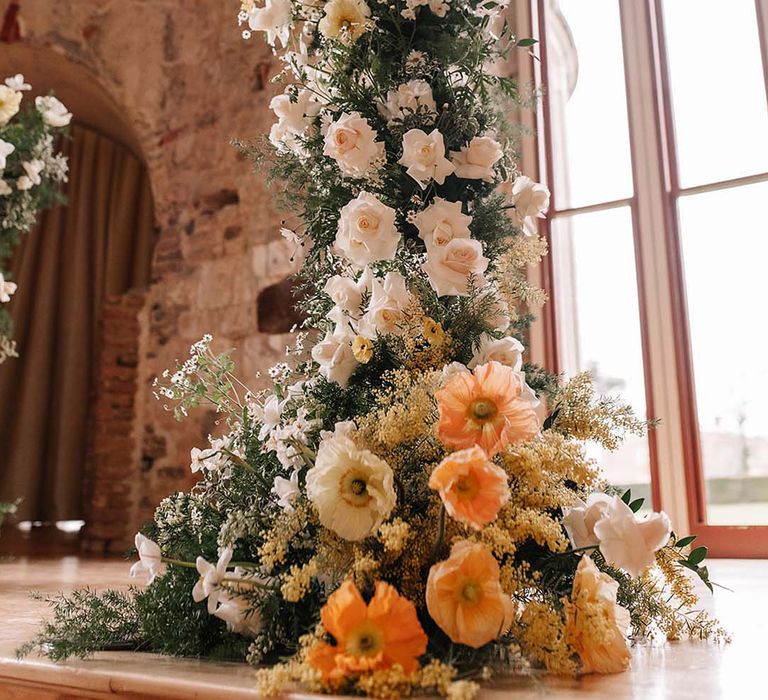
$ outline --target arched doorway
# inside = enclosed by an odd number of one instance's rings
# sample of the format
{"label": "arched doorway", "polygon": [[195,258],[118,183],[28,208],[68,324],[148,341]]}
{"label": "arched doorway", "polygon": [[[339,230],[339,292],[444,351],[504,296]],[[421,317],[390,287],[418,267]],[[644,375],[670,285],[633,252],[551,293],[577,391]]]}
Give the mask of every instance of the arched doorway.
{"label": "arched doorway", "polygon": [[[147,287],[155,235],[151,189],[139,142],[124,113],[83,66],[72,63],[51,49],[16,44],[4,47],[0,60],[0,76],[23,72],[37,94],[54,91],[75,115],[70,139],[61,145],[70,160],[70,177],[65,189],[70,205],[46,212],[14,256],[12,273],[20,288],[11,308],[21,357],[0,366],[0,501],[21,498],[18,519],[43,523],[89,520],[93,510],[94,488],[86,482],[93,477],[88,462],[104,442],[93,439],[96,432],[119,443],[130,431],[138,342],[137,314],[142,304],[141,291]],[[127,451],[124,464],[126,473],[133,456]],[[106,370],[104,363],[113,362],[115,371]],[[121,519],[118,510],[111,517]]]}

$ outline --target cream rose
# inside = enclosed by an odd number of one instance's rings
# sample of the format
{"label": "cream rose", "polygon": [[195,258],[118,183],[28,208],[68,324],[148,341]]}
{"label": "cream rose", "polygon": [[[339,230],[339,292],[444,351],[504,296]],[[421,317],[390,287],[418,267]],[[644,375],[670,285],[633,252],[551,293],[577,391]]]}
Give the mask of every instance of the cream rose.
{"label": "cream rose", "polygon": [[445,156],[445,147],[442,135],[436,128],[429,134],[417,129],[410,129],[403,137],[403,155],[397,162],[407,168],[406,172],[425,190],[430,180],[434,179],[439,184],[443,184],[446,177],[454,171],[454,166]]}
{"label": "cream rose", "polygon": [[516,207],[512,210],[511,217],[516,226],[523,229],[526,233],[531,234],[535,232],[534,219],[543,218],[549,207],[550,199],[550,192],[545,185],[537,183],[527,176],[518,176],[512,186],[510,201]]}
{"label": "cream rose", "polygon": [[336,161],[343,175],[356,178],[363,178],[374,162],[384,157],[384,143],[376,142],[377,132],[372,129],[366,119],[357,112],[343,115],[329,126],[326,132],[323,153]]}
{"label": "cream rose", "polygon": [[265,0],[264,7],[253,7],[249,13],[248,23],[251,30],[265,32],[267,36],[267,42],[274,47],[278,39],[283,47],[286,47],[289,38],[292,18],[292,3],[288,0]]}
{"label": "cream rose", "polygon": [[395,226],[396,210],[385,205],[372,194],[362,191],[357,197],[349,202],[341,209],[335,242],[335,250],[356,266],[362,268],[374,261],[394,259],[401,235]]}
{"label": "cream rose", "polygon": [[0,126],[7,124],[14,115],[19,111],[19,107],[22,99],[22,94],[4,85],[0,85]]}
{"label": "cream rose", "polygon": [[495,179],[494,166],[503,156],[503,151],[499,143],[491,136],[474,137],[468,145],[461,148],[458,152],[454,151],[450,152],[451,161],[455,167],[455,176],[467,179],[481,179],[487,182],[491,182]]}
{"label": "cream rose", "polygon": [[607,563],[624,570],[633,576],[640,576],[655,560],[655,552],[664,547],[669,539],[671,531],[671,522],[666,513],[660,512],[638,517],[620,497],[613,496],[603,517],[596,522],[593,529],[599,541],[599,548]]}
{"label": "cream rose", "polygon": [[337,39],[345,43],[355,43],[368,29],[368,23],[371,13],[367,4],[362,0],[330,0],[325,6],[325,14],[318,24],[318,28],[322,35],[328,38]]}
{"label": "cream rose", "polygon": [[361,320],[358,329],[360,334],[373,339],[377,333],[401,335],[404,331],[402,324],[404,313],[411,301],[411,296],[407,289],[405,280],[400,272],[388,272],[383,283],[376,279],[373,280],[371,298],[366,313]]}
{"label": "cream rose", "polygon": [[350,277],[338,275],[331,277],[327,282],[323,290],[331,298],[334,303],[353,318],[359,318],[361,311],[361,306],[363,295],[366,291],[370,291],[372,284],[372,276],[370,270],[367,266],[357,281]]}
{"label": "cream rose", "polygon": [[62,102],[53,96],[38,96],[35,100],[35,106],[46,124],[52,127],[59,128],[67,126],[71,121],[72,115],[67,109]]}
{"label": "cream rose", "polygon": [[393,472],[387,463],[368,450],[359,449],[349,436],[336,434],[321,441],[314,465],[306,474],[306,492],[317,511],[322,524],[346,540],[359,541],[376,532],[383,521],[390,515],[396,504]]}
{"label": "cream rose", "polygon": [[400,85],[396,90],[390,90],[387,95],[387,99],[380,107],[380,111],[390,124],[396,120],[402,120],[407,117],[417,115],[423,118],[429,124],[433,123],[437,115],[437,109],[430,85],[425,80],[417,79]]}
{"label": "cream rose", "polygon": [[414,225],[418,228],[420,238],[425,242],[428,250],[432,248],[442,248],[455,238],[470,238],[469,226],[473,217],[462,213],[462,202],[451,202],[436,196],[432,204],[417,215],[414,220]]}
{"label": "cream rose", "polygon": [[582,671],[586,673],[616,673],[626,670],[629,664],[630,653],[627,641],[630,619],[629,611],[617,604],[618,582],[598,570],[591,558],[585,555],[581,559],[577,568],[570,601],[565,603],[566,623],[566,641],[577,651],[582,663]]}
{"label": "cream rose", "polygon": [[563,524],[574,548],[579,548],[598,545],[599,541],[594,531],[595,524],[606,515],[612,499],[606,494],[597,492],[589,495],[586,503],[577,498],[573,506],[563,508]]}
{"label": "cream rose", "polygon": [[480,343],[467,366],[469,369],[493,361],[512,367],[516,371],[520,371],[522,364],[522,354],[525,348],[520,341],[510,336],[499,339],[495,339],[487,334],[481,334]]}
{"label": "cream rose", "polygon": [[483,286],[485,282],[483,275],[490,261],[482,255],[482,242],[473,239],[455,238],[441,248],[434,248],[428,252],[427,261],[421,268],[427,273],[431,285],[439,296],[453,295],[458,296],[467,296],[470,276],[474,276],[474,283],[476,288]]}

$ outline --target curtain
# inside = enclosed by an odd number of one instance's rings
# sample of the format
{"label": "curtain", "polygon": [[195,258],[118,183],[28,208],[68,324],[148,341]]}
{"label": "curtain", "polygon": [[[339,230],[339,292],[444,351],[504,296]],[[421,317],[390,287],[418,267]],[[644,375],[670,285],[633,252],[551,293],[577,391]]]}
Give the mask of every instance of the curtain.
{"label": "curtain", "polygon": [[83,127],[73,126],[72,139],[61,146],[69,157],[70,175],[65,190],[69,203],[44,213],[37,228],[24,238],[12,262],[12,274],[19,287],[10,305],[20,357],[0,364],[0,502],[21,498],[20,518],[45,521],[81,519],[84,468],[86,452],[90,386],[97,343],[99,314],[104,297],[148,285],[154,234],[152,200],[145,167],[128,149],[107,138]]}

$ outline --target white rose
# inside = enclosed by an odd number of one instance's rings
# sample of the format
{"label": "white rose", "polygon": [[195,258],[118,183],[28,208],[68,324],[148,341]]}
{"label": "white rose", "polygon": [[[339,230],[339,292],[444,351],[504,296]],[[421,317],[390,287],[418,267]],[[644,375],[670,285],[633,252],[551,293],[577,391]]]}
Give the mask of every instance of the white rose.
{"label": "white rose", "polygon": [[317,510],[321,523],[344,539],[352,541],[359,541],[376,532],[383,521],[390,515],[396,504],[393,472],[387,463],[368,450],[359,449],[349,437],[338,435],[322,441],[318,449],[315,465],[306,473],[306,488],[308,497]]}
{"label": "white rose", "polygon": [[275,46],[275,41],[279,40],[282,46],[286,47],[289,37],[292,18],[292,4],[290,0],[265,0],[264,7],[254,7],[250,10],[248,22],[250,29],[256,31],[264,31],[267,35],[267,41],[271,46]]}
{"label": "white rose", "polygon": [[11,296],[17,291],[17,284],[10,281],[6,281],[2,272],[0,270],[0,303],[9,303]]}
{"label": "white rose", "polygon": [[382,158],[384,154],[384,144],[376,141],[378,134],[357,111],[350,114],[344,113],[339,119],[331,124],[326,132],[323,153],[336,161],[343,175],[362,179],[375,161]]}
{"label": "white rose", "polygon": [[407,289],[405,280],[399,272],[394,271],[387,273],[383,284],[377,279],[373,279],[371,298],[366,313],[360,321],[358,332],[367,337],[374,338],[377,333],[401,335],[404,331],[402,324],[405,310],[411,302],[411,296]]}
{"label": "white rose", "polygon": [[526,233],[531,234],[535,232],[535,225],[533,221],[536,218],[543,218],[549,207],[550,199],[550,192],[545,185],[537,183],[527,176],[519,176],[514,181],[511,192],[510,199],[515,208],[511,211],[511,217],[515,225],[523,229]]}
{"label": "white rose", "polygon": [[5,85],[0,85],[0,126],[7,124],[10,120],[19,110],[19,106],[22,99],[22,94]]}
{"label": "white rose", "polygon": [[563,524],[574,548],[579,548],[598,545],[599,541],[594,531],[595,524],[605,516],[612,498],[604,493],[595,492],[589,495],[586,503],[577,498],[575,505],[563,508]]}
{"label": "white rose", "polygon": [[396,213],[394,209],[385,205],[372,194],[362,191],[357,197],[346,204],[341,210],[335,242],[336,251],[361,269],[375,260],[393,260],[400,240],[400,234],[395,226]]}
{"label": "white rose", "polygon": [[462,202],[451,202],[436,196],[432,204],[417,215],[413,221],[419,232],[419,237],[423,239],[428,250],[433,247],[443,247],[455,238],[470,238],[469,226],[473,217],[462,213]]}
{"label": "white rose", "polygon": [[366,267],[357,282],[349,276],[335,275],[328,280],[323,290],[332,300],[335,304],[355,319],[360,317],[362,299],[365,292],[370,291],[372,280],[370,268]]}
{"label": "white rose", "polygon": [[639,517],[618,496],[614,496],[609,504],[605,515],[594,524],[594,533],[598,537],[600,550],[607,563],[624,570],[633,576],[640,576],[655,560],[655,552],[665,546],[671,533],[671,523],[666,513],[662,512]]}
{"label": "white rose", "polygon": [[441,248],[434,248],[428,252],[427,261],[421,268],[427,273],[431,285],[439,296],[451,295],[456,296],[465,296],[469,294],[468,287],[470,275],[474,275],[475,289],[486,284],[483,275],[490,261],[482,255],[482,242],[472,239],[456,238]]}
{"label": "white rose", "polygon": [[46,124],[55,128],[65,127],[70,123],[72,116],[63,103],[53,96],[38,96],[35,100],[35,106]]}
{"label": "white rose", "polygon": [[513,337],[509,336],[499,339],[495,339],[485,333],[480,336],[480,343],[467,366],[470,370],[479,365],[494,361],[511,367],[516,371],[520,371],[522,364],[522,354],[525,348],[520,341]]}
{"label": "white rose", "polygon": [[454,151],[450,153],[452,163],[455,167],[455,176],[467,179],[481,179],[487,182],[492,182],[495,176],[494,169],[495,164],[503,157],[503,151],[499,143],[490,136],[474,137],[467,146],[462,147],[458,152]]}
{"label": "white rose", "polygon": [[371,14],[370,9],[363,0],[330,0],[325,6],[325,14],[318,24],[318,29],[324,37],[338,39],[345,43],[354,43],[368,30],[368,20]]}
{"label": "white rose", "polygon": [[[337,323],[335,330],[331,332],[327,332],[323,340],[316,344],[311,351],[311,356],[320,366],[320,374],[329,381],[337,383],[344,389],[350,377],[359,364],[355,358],[352,349],[352,341],[355,335],[346,323]],[[342,311],[336,307],[331,313]]]}
{"label": "white rose", "polygon": [[446,177],[454,171],[454,167],[449,160],[445,158],[445,147],[443,137],[439,130],[435,129],[429,134],[417,129],[410,129],[403,137],[403,156],[399,159],[398,163],[406,167],[408,175],[418,182],[422,189],[426,189],[428,182],[433,179],[439,184],[443,184]]}
{"label": "white rose", "polygon": [[12,144],[0,138],[0,173],[6,167],[7,161],[7,156],[15,151],[15,146]]}
{"label": "white rose", "polygon": [[431,124],[437,115],[437,108],[430,85],[425,80],[417,79],[400,85],[396,90],[390,90],[387,95],[387,100],[380,107],[380,111],[390,124],[396,120],[402,120],[409,116],[417,115],[426,119]]}
{"label": "white rose", "polygon": [[309,90],[304,89],[299,92],[295,100],[291,102],[291,96],[287,93],[273,97],[270,103],[270,107],[277,117],[283,130],[295,134],[304,134],[311,123],[311,119],[318,115],[322,107]]}

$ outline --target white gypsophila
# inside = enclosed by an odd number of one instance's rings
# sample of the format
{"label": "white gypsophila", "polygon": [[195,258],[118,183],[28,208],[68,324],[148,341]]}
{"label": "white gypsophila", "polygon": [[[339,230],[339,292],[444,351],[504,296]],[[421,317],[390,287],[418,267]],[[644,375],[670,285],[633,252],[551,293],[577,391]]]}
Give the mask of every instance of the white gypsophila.
{"label": "white gypsophila", "polygon": [[326,283],[323,290],[338,307],[355,319],[360,317],[363,295],[371,290],[372,284],[372,275],[370,268],[366,266],[358,281],[348,276],[336,275],[332,276]]}
{"label": "white gypsophila", "polygon": [[35,98],[35,105],[38,111],[47,125],[56,128],[61,128],[67,126],[71,121],[72,115],[61,101],[51,95],[46,96],[39,96]]}
{"label": "white gypsophila", "polygon": [[536,231],[535,219],[544,217],[550,203],[550,192],[546,186],[533,180],[526,176],[521,175],[516,178],[512,186],[511,193],[509,198],[514,207],[511,211],[510,215],[514,224],[530,235]]}
{"label": "white gypsophila", "polygon": [[11,143],[0,139],[0,174],[6,166],[7,162],[7,156],[8,156],[15,151],[15,146]]}
{"label": "white gypsophila", "polygon": [[416,19],[416,9],[421,6],[428,6],[432,13],[441,18],[445,16],[450,8],[450,3],[446,0],[406,0],[406,7],[401,12],[402,17],[412,21]]}
{"label": "white gypsophila", "polygon": [[271,491],[277,498],[277,505],[284,511],[291,512],[294,510],[293,505],[293,500],[300,494],[299,479],[299,469],[294,469],[288,479],[281,476],[275,477]]}
{"label": "white gypsophila", "polygon": [[594,531],[594,527],[607,513],[612,497],[604,493],[595,492],[589,495],[586,502],[576,497],[574,505],[563,507],[563,525],[574,548],[581,548],[599,545],[599,540]]}
{"label": "white gypsophila", "polygon": [[9,303],[12,295],[17,291],[17,284],[6,280],[1,270],[0,273],[0,303]]}
{"label": "white gypsophila", "polygon": [[383,521],[390,515],[396,504],[393,472],[387,463],[368,450],[359,449],[349,437],[340,434],[321,441],[314,466],[306,474],[306,488],[308,497],[317,510],[320,521],[323,525],[345,539],[351,541],[359,541],[375,533]]}
{"label": "white gypsophila", "polygon": [[163,569],[162,556],[160,548],[156,543],[140,533],[136,533],[134,543],[139,557],[139,561],[133,564],[130,570],[130,576],[134,577],[141,573],[146,571],[148,575],[147,584],[151,584],[155,577],[161,574]]}
{"label": "white gypsophila", "polygon": [[0,85],[0,126],[4,126],[15,116],[19,109],[22,98],[21,92],[15,90],[5,85]]}
{"label": "white gypsophila", "polygon": [[448,201],[440,197],[435,197],[431,205],[417,214],[413,222],[419,232],[419,237],[423,240],[428,249],[435,247],[443,247],[455,238],[470,238],[470,232],[469,225],[472,221],[472,217],[462,212],[462,203]]}
{"label": "white gypsophila", "polygon": [[624,570],[632,576],[638,577],[655,562],[655,552],[665,546],[671,534],[671,521],[664,511],[643,516],[637,516],[619,496],[613,496],[603,516],[595,523],[593,530],[599,541],[600,552],[608,564]]}
{"label": "white gypsophila", "polygon": [[248,25],[252,31],[262,31],[266,33],[267,42],[274,47],[278,40],[284,48],[287,44],[290,33],[293,7],[290,0],[266,0],[263,7],[254,6],[248,14]]}
{"label": "white gypsophila", "polygon": [[484,273],[488,266],[490,260],[483,256],[482,242],[473,239],[455,238],[442,247],[428,250],[427,261],[422,267],[428,277],[430,284],[439,296],[468,296],[470,279],[473,279],[475,288],[480,288],[485,284]]}
{"label": "white gypsophila", "polygon": [[383,203],[371,193],[362,190],[355,199],[351,200],[341,209],[334,244],[334,250],[359,268],[363,268],[371,262],[394,259],[401,236],[395,225],[396,211]]}
{"label": "white gypsophila", "polygon": [[412,297],[407,288],[405,278],[398,271],[392,271],[387,273],[383,283],[379,279],[373,278],[371,296],[365,313],[358,325],[358,334],[374,339],[377,334],[386,334],[401,335],[405,330],[403,323],[405,311],[412,301]]}
{"label": "white gypsophila", "polygon": [[192,597],[195,602],[201,602],[208,598],[208,612],[213,613],[216,607],[220,593],[219,586],[226,574],[229,563],[233,554],[233,550],[230,546],[219,549],[219,557],[215,566],[199,555],[196,560],[196,569],[200,575],[192,590]]}
{"label": "white gypsophila", "polygon": [[15,91],[20,92],[31,90],[31,85],[25,82],[24,74],[18,73],[13,76],[5,78],[4,82],[6,86]]}
{"label": "white gypsophila", "polygon": [[323,154],[335,160],[344,176],[356,178],[364,178],[374,163],[381,160],[384,155],[384,143],[376,141],[378,134],[357,111],[349,114],[343,113],[340,118],[329,125],[325,134]]}
{"label": "white gypsophila", "polygon": [[496,339],[483,332],[480,337],[479,344],[475,350],[472,358],[467,365],[468,369],[473,369],[477,366],[493,361],[509,366],[516,371],[520,371],[523,361],[522,355],[524,351],[524,345],[514,337],[508,336],[500,339]]}
{"label": "white gypsophila", "polygon": [[473,137],[468,145],[464,146],[458,151],[451,151],[450,155],[451,161],[455,167],[455,176],[466,179],[480,179],[487,182],[493,182],[495,175],[494,168],[496,164],[503,156],[503,150],[500,144],[491,136]]}
{"label": "white gypsophila", "polygon": [[397,162],[406,167],[406,172],[419,184],[422,189],[426,189],[429,182],[433,180],[439,184],[443,184],[446,177],[454,172],[454,166],[445,156],[445,147],[443,137],[439,130],[435,129],[428,134],[419,129],[411,129],[403,135],[403,155]]}
{"label": "white gypsophila", "polygon": [[44,170],[45,164],[42,160],[34,160],[21,163],[26,174],[18,178],[16,185],[19,190],[28,190],[41,184],[41,174]]}
{"label": "white gypsophila", "polygon": [[262,619],[259,611],[251,608],[246,598],[222,588],[218,596],[218,605],[212,614],[225,622],[229,631],[251,637],[257,636],[262,627]]}
{"label": "white gypsophila", "polygon": [[388,91],[386,101],[380,104],[379,111],[387,120],[390,125],[396,120],[402,120],[410,116],[419,116],[428,124],[432,124],[437,116],[437,108],[429,82],[422,79],[415,79],[402,84],[397,89]]}
{"label": "white gypsophila", "polygon": [[325,4],[323,17],[318,23],[318,29],[325,38],[337,39],[343,43],[350,44],[355,42],[368,30],[371,11],[367,4],[362,0],[331,0]]}

